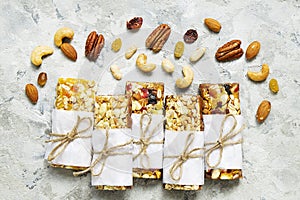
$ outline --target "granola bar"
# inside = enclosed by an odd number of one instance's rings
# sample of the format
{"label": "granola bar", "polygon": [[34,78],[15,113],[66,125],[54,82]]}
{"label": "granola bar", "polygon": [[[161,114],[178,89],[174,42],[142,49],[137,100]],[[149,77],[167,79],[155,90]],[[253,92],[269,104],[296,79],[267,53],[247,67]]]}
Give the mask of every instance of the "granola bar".
{"label": "granola bar", "polygon": [[[202,115],[201,110],[202,105],[201,104],[200,96],[196,95],[167,95],[165,99],[165,109],[166,117],[165,130],[168,130],[180,133],[179,131],[203,131],[204,127]],[[201,190],[202,186],[197,184],[192,185],[176,184],[164,183],[163,185],[164,189],[169,190]],[[163,173],[168,173],[167,171]],[[201,169],[201,166],[198,167]]]}
{"label": "granola bar", "polygon": [[[132,114],[142,114],[147,113],[155,115],[162,115],[163,113],[164,90],[164,84],[161,82],[140,82],[128,81],[126,85],[125,93],[131,97],[132,105]],[[153,169],[133,168],[133,177],[138,178],[159,179],[161,178],[162,170],[160,169]]]}
{"label": "granola bar", "polygon": [[[239,90],[239,83],[227,83],[223,84],[199,84],[199,93],[203,100],[203,109],[202,111],[203,115],[220,114],[225,114],[223,115],[229,114],[240,115],[241,113],[240,107]],[[206,178],[213,179],[231,180],[236,179],[242,178],[242,169],[207,169],[205,174]]]}

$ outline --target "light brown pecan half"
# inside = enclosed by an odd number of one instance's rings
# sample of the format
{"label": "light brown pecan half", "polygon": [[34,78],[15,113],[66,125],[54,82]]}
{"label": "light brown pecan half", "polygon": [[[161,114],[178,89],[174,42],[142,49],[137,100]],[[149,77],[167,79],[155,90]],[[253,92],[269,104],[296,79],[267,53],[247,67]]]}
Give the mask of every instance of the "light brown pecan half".
{"label": "light brown pecan half", "polygon": [[98,35],[96,32],[97,31],[92,31],[87,38],[85,48],[85,55],[88,59],[92,61],[96,61],[104,45],[105,40],[104,39],[103,35],[101,34]]}
{"label": "light brown pecan half", "polygon": [[231,40],[233,41],[228,42],[218,49],[215,55],[215,58],[219,61],[228,61],[240,58],[243,55],[243,51],[241,47],[240,49],[241,41],[239,40]]}
{"label": "light brown pecan half", "polygon": [[150,49],[155,53],[160,51],[165,43],[168,39],[171,32],[171,28],[166,24],[161,24],[150,34],[146,40],[146,47]]}

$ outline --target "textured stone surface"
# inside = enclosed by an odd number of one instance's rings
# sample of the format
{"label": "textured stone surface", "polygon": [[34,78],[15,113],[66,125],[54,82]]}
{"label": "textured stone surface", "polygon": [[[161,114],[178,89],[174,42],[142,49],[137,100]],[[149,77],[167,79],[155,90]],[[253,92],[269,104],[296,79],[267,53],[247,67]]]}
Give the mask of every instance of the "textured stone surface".
{"label": "textured stone surface", "polygon": [[[300,196],[299,172],[300,168],[299,142],[300,138],[299,132],[300,124],[299,114],[300,74],[299,62],[300,34],[300,2],[296,0],[286,1],[282,0],[262,1],[247,0],[243,1],[220,0],[192,1],[157,1],[153,0],[119,1],[107,1],[77,0],[69,1],[14,0],[0,2],[0,34],[1,38],[0,67],[0,117],[0,171],[0,199],[173,199],[296,199]],[[90,31],[95,30],[104,34],[107,42],[104,51],[110,51],[110,45],[114,38],[126,31],[126,21],[135,16],[141,16],[145,19],[142,28],[154,28],[160,23],[168,23],[176,33],[182,33],[191,28],[197,29],[199,36],[197,44],[208,47],[203,59],[210,61],[218,72],[216,80],[225,81],[238,81],[241,86],[242,115],[247,119],[247,128],[244,132],[244,178],[238,182],[216,181],[206,181],[202,191],[194,192],[164,191],[159,181],[137,180],[133,190],[124,192],[109,192],[97,191],[91,187],[89,176],[73,177],[70,170],[51,169],[43,159],[46,135],[51,131],[51,112],[53,105],[57,78],[61,76],[76,76],[87,71],[96,79],[110,72],[101,67],[101,56],[96,64],[88,62],[84,55],[85,40]],[[219,46],[235,38],[243,40],[241,47],[245,50],[252,41],[257,40],[261,42],[261,50],[254,60],[247,62],[244,56],[238,60],[227,63],[217,63],[214,59],[214,53]],[[72,44],[77,50],[78,58],[75,63],[65,58],[61,51],[53,45],[53,37],[56,30],[63,26],[69,26],[74,29],[75,35]],[[38,74],[43,71],[48,73],[48,81],[44,88],[39,88],[40,95],[38,104],[32,105],[28,100],[24,91],[26,83],[36,83]],[[269,63],[271,73],[267,81],[258,84],[249,81],[245,75],[249,66],[259,65],[263,63]],[[54,54],[44,59],[42,66],[38,68],[31,64],[30,55],[33,48],[42,44],[55,48]],[[262,99],[268,99],[272,104],[272,110],[267,120],[261,126],[255,122],[255,112]],[[207,17],[214,17],[223,25],[220,34],[210,33],[203,24],[203,19]],[[280,90],[275,96],[268,90],[268,80],[275,77],[279,82]],[[198,73],[202,71],[200,59]],[[194,86],[201,82],[195,79]]]}

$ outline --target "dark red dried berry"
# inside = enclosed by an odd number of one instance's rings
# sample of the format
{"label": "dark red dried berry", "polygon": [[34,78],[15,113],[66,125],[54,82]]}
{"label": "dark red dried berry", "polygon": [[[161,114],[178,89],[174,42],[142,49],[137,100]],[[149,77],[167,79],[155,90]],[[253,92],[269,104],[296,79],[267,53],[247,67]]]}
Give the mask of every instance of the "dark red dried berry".
{"label": "dark red dried berry", "polygon": [[142,26],[143,22],[143,18],[141,17],[135,17],[129,21],[127,21],[127,29],[138,29]]}
{"label": "dark red dried berry", "polygon": [[197,31],[193,29],[189,29],[184,35],[184,41],[187,43],[192,43],[196,41],[198,37]]}

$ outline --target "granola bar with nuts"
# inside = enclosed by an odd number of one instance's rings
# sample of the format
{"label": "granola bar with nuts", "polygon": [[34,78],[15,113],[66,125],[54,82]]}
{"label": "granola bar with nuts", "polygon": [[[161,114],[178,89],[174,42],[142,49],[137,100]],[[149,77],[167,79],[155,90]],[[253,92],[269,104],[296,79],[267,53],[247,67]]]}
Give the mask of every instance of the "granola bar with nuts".
{"label": "granola bar with nuts", "polygon": [[57,96],[56,94],[55,108],[58,109],[66,110],[81,111],[93,112],[94,110],[95,88],[95,81],[81,79],[71,78],[59,78],[58,81],[56,89]]}
{"label": "granola bar with nuts", "polygon": [[[137,178],[160,179],[162,172],[161,168],[151,167],[153,165],[162,165],[162,157],[163,127],[163,123],[158,122],[163,120],[163,111],[164,89],[164,84],[160,82],[140,82],[128,81],[126,84],[126,94],[130,95],[132,103],[132,127],[133,135],[139,139],[136,143],[134,142],[136,153],[137,159],[135,159],[133,173],[133,177]],[[145,136],[145,138],[141,138],[140,128],[140,124],[141,116],[145,114],[153,120],[150,124],[149,128]],[[146,161],[153,160],[151,166],[144,166],[139,160],[141,156],[151,156],[151,152],[153,151],[153,147],[157,151],[153,154],[156,158],[145,158]],[[141,140],[149,140],[148,142],[153,142],[157,144],[149,144],[146,149],[148,155],[139,155],[144,153],[138,153],[143,147]],[[148,135],[156,125],[158,127],[157,132],[154,137]],[[154,159],[155,160],[160,160],[161,164],[155,163]],[[158,123],[160,124],[153,124]]]}
{"label": "granola bar with nuts", "polygon": [[[225,83],[223,84],[199,84],[199,92],[203,100],[203,108],[202,113],[205,119],[207,115],[224,115],[232,114],[237,116],[241,115],[240,103],[239,94],[239,83]],[[212,169],[207,167],[206,170],[205,177],[211,179],[215,179],[230,180],[242,178],[242,169],[230,169],[218,168]]]}
{"label": "granola bar with nuts", "polygon": [[[166,118],[165,127],[166,132],[165,135],[165,154],[167,154],[166,148],[172,149],[171,145],[175,143],[173,137],[180,137],[179,141],[180,140],[187,140],[183,139],[188,135],[186,134],[194,133],[195,141],[190,142],[196,142],[196,146],[202,148],[204,144],[204,137],[203,133],[204,127],[201,110],[202,106],[201,103],[202,103],[201,99],[199,95],[167,95],[165,99],[165,114]],[[169,190],[201,190],[202,186],[200,179],[204,177],[203,172],[204,170],[203,165],[204,161],[203,159],[203,155],[200,155],[197,162],[198,166],[188,166],[188,162],[182,164],[182,171],[180,179],[175,182],[169,177],[173,177],[169,169],[168,171],[168,166],[170,166],[170,160],[164,160],[163,185],[164,189]],[[192,178],[188,176],[186,173],[185,169],[190,171],[194,170]],[[197,153],[203,154],[203,149]],[[175,144],[180,148],[183,146],[181,145]],[[198,140],[203,142],[197,142]],[[189,152],[192,149],[188,149]],[[201,177],[198,179],[197,177]]]}

